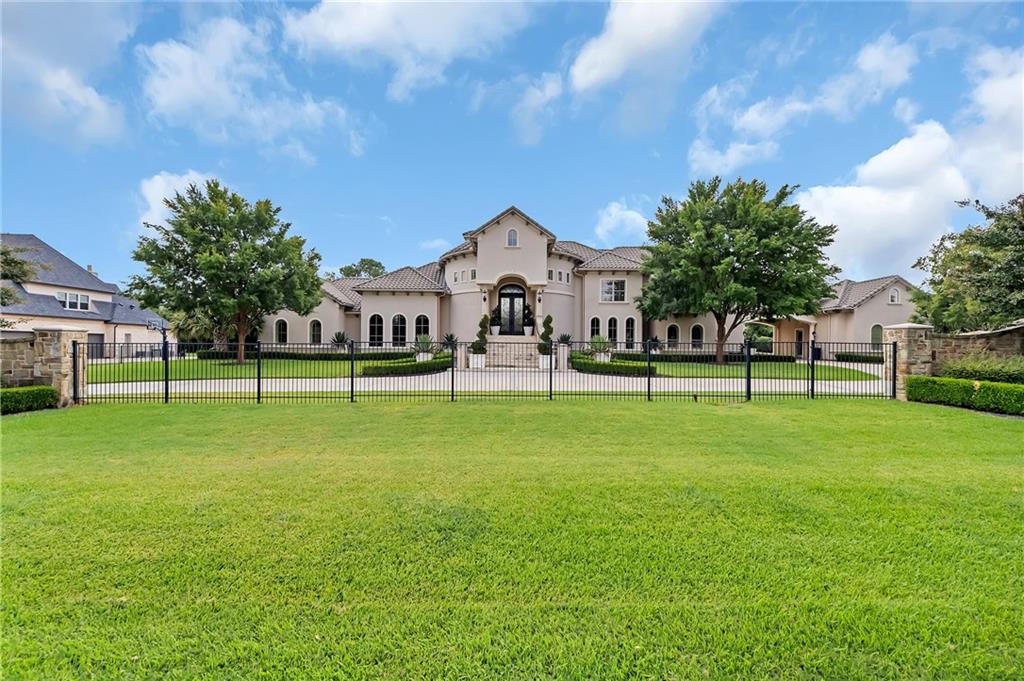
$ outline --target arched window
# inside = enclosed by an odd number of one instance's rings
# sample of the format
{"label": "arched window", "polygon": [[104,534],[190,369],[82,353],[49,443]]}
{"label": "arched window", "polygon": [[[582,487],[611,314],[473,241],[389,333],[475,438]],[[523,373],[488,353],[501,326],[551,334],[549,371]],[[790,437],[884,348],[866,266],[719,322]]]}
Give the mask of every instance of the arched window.
{"label": "arched window", "polygon": [[310,321],[309,326],[309,342],[312,344],[320,344],[322,341],[322,323],[318,320],[315,319]]}
{"label": "arched window", "polygon": [[506,245],[509,247],[518,247],[518,232],[516,229],[512,228],[508,230],[506,240]]}
{"label": "arched window", "polygon": [[416,316],[414,324],[415,338],[424,335],[430,335],[430,327],[429,318],[425,315],[420,315]]}
{"label": "arched window", "polygon": [[889,291],[889,304],[900,304],[900,292],[898,288],[893,287]]}
{"label": "arched window", "polygon": [[630,317],[625,320],[625,340],[627,349],[633,349],[635,340],[635,318]]}
{"label": "arched window", "polygon": [[280,343],[288,343],[288,324],[286,320],[282,319],[278,319],[275,323],[275,342]]}
{"label": "arched window", "polygon": [[379,347],[383,345],[384,332],[382,315],[374,314],[369,317],[369,345]]}
{"label": "arched window", "polygon": [[870,333],[872,346],[874,350],[881,350],[883,342],[883,328],[881,324],[876,324],[871,327]]}
{"label": "arched window", "polygon": [[598,317],[593,317],[590,322],[590,337],[600,336],[600,321]]}
{"label": "arched window", "polygon": [[395,314],[392,319],[392,347],[404,347],[406,344],[406,320],[404,316],[400,314]]}
{"label": "arched window", "polygon": [[670,324],[667,329],[667,342],[670,347],[674,347],[678,346],[679,340],[679,329],[678,325],[674,324]]}
{"label": "arched window", "polygon": [[609,341],[613,342],[613,343],[617,341],[617,333],[618,329],[617,318],[613,317],[610,317],[607,322],[607,336]]}
{"label": "arched window", "polygon": [[690,333],[691,347],[694,349],[700,349],[703,347],[704,335],[704,327],[700,324],[694,324],[691,328]]}

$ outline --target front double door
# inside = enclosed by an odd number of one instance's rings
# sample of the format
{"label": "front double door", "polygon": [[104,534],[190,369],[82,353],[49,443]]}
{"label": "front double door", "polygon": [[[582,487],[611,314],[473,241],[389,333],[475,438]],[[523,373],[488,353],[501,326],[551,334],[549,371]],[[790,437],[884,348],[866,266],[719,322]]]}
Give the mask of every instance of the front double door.
{"label": "front double door", "polygon": [[526,297],[525,289],[519,285],[509,284],[501,287],[499,291],[499,305],[501,316],[500,335],[524,335],[523,319]]}

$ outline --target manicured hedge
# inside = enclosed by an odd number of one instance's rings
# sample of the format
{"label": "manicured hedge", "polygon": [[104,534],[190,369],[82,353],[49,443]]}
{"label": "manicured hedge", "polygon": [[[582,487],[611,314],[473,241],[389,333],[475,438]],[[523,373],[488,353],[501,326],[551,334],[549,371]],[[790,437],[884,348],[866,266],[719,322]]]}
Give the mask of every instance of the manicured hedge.
{"label": "manicured hedge", "polygon": [[373,364],[362,367],[360,372],[364,376],[393,376],[416,375],[440,373],[449,369],[452,364],[451,353],[437,355],[434,359],[418,362],[406,362],[386,364]]}
{"label": "manicured hedge", "polygon": [[[260,353],[262,360],[289,360],[346,361],[351,357],[346,349],[330,351],[306,351],[265,350]],[[393,351],[383,350],[377,351],[355,352],[355,360],[360,361],[414,359],[415,351],[411,350],[397,350]],[[196,352],[197,359],[206,360],[235,360],[238,353],[234,350],[222,350],[206,349]],[[247,350],[246,359],[255,361],[256,357],[255,349]]]}
{"label": "manicured hedge", "polygon": [[[684,353],[663,352],[651,354],[651,362],[715,363],[716,357],[714,353]],[[757,354],[751,353],[751,362],[795,362],[796,358],[789,355]],[[612,355],[613,360],[636,362],[647,362],[647,356],[646,352],[617,352]],[[745,363],[744,353],[726,353],[723,360],[727,363]]]}
{"label": "manicured hedge", "polygon": [[50,386],[26,386],[0,389],[0,413],[7,414],[47,409],[57,407],[59,400],[59,395],[56,389]]}
{"label": "manicured hedge", "polygon": [[[648,369],[647,364],[607,362],[598,362],[583,354],[573,353],[571,360],[572,368],[581,373],[608,375],[637,376],[647,376]],[[657,374],[657,368],[651,365],[650,372],[652,376]]]}
{"label": "manicured hedge", "polygon": [[912,401],[942,404],[992,412],[1016,415],[1024,415],[1024,385],[978,381],[964,379],[918,376],[907,376],[906,381],[907,400]]}
{"label": "manicured hedge", "polygon": [[834,357],[835,361],[843,362],[881,364],[884,363],[884,353],[880,352],[863,353],[851,352],[835,352]]}
{"label": "manicured hedge", "polygon": [[941,372],[943,377],[969,379],[1005,383],[1024,384],[1024,356],[1010,357],[999,357],[987,355],[974,355],[952,360],[943,364]]}

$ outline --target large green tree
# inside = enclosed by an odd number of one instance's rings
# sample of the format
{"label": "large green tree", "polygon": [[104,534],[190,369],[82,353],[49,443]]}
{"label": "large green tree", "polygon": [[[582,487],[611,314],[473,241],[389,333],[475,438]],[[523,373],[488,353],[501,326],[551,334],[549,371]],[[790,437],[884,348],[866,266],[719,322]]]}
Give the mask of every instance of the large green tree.
{"label": "large green tree", "polygon": [[[912,296],[916,309],[915,320],[933,325],[940,332],[953,332],[995,328],[1024,317],[1024,194],[1020,194],[1007,204],[991,208],[977,201],[972,204],[986,218],[987,224],[971,226],[961,232],[944,234],[932,245],[928,254],[918,259],[914,266],[927,274],[923,290],[915,291]],[[963,207],[971,202],[958,202]]]}
{"label": "large green tree", "polygon": [[[0,244],[0,280],[10,281],[16,283],[20,283],[31,279],[36,274],[38,265],[20,256],[31,249],[13,247],[5,244]],[[0,307],[21,302],[20,298],[12,287],[6,286],[0,286]],[[0,328],[10,328],[14,326],[13,322],[0,318]]]}
{"label": "large green tree", "polygon": [[711,314],[716,321],[716,361],[724,361],[724,343],[732,331],[753,319],[772,320],[789,315],[813,313],[818,309],[820,300],[831,292],[829,280],[839,269],[829,263],[824,251],[833,242],[836,226],[819,224],[789,200],[798,187],[786,185],[770,196],[765,182],[738,180],[724,187],[719,176],[707,181],[692,182],[687,197],[680,202],[665,196],[653,220],[648,223],[648,234],[653,246],[643,269],[649,278],[637,303],[647,318],[664,319],[672,315]]}
{"label": "large green tree", "polygon": [[224,328],[233,328],[238,340],[237,361],[245,362],[245,339],[250,330],[259,326],[265,316],[277,310],[288,309],[306,315],[320,302],[319,255],[315,250],[306,251],[304,238],[288,235],[290,224],[279,220],[280,209],[266,199],[250,203],[215,180],[209,180],[203,189],[191,184],[184,193],[165,200],[170,216],[166,226],[146,225],[156,233],[141,237],[132,256],[147,267],[146,275],[131,277],[129,288],[145,305],[182,313],[208,317]]}
{"label": "large green tree", "polygon": [[380,261],[370,258],[361,258],[355,263],[343,266],[339,268],[339,272],[342,277],[378,277],[386,273],[386,268]]}

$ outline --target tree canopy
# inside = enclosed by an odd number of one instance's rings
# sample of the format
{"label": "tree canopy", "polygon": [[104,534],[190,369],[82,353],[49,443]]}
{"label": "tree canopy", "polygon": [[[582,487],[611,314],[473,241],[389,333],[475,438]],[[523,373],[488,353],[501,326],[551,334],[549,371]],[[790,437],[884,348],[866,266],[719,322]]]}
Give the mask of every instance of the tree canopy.
{"label": "tree canopy", "polygon": [[[21,254],[33,249],[20,248],[9,246],[5,244],[0,244],[0,280],[18,283],[29,280],[36,275],[38,264],[21,257]],[[0,285],[0,306],[12,305],[21,302],[20,298],[12,287]],[[13,322],[0,317],[0,328],[10,328],[14,326]]]}
{"label": "tree canopy", "polygon": [[287,235],[291,225],[280,220],[280,209],[266,199],[250,203],[215,180],[209,180],[202,189],[193,184],[184,192],[164,201],[171,214],[166,226],[146,224],[155,234],[141,237],[132,257],[146,266],[147,274],[130,278],[129,290],[147,306],[210,319],[219,327],[233,329],[238,338],[238,362],[245,361],[245,337],[251,329],[258,328],[265,316],[280,309],[289,309],[301,315],[308,314],[320,302],[319,255],[315,250],[306,251],[304,238]]}
{"label": "tree canopy", "polygon": [[339,268],[340,277],[379,277],[386,273],[386,268],[380,261],[370,258],[361,258],[356,262]]}
{"label": "tree canopy", "polygon": [[[1024,317],[1024,194],[1020,194],[1005,205],[991,208],[977,201],[973,205],[983,215],[988,224],[971,226],[961,232],[943,234],[931,247],[928,254],[915,261],[914,267],[925,272],[924,290],[915,291],[912,296],[916,309],[915,320],[932,325],[939,332],[953,332],[997,328]],[[958,202],[962,206],[972,205],[970,202]]]}
{"label": "tree canopy", "polygon": [[737,180],[723,187],[719,177],[706,181],[693,181],[684,200],[678,201],[666,196],[647,229],[652,246],[643,270],[650,276],[637,303],[648,318],[663,319],[673,315],[710,314],[717,320],[716,355],[723,362],[725,340],[732,331],[753,319],[771,320],[790,315],[815,313],[821,300],[832,292],[829,280],[839,269],[828,262],[824,250],[833,242],[836,226],[819,224],[796,204],[787,203],[798,187],[785,185],[770,197],[765,182]]}

